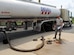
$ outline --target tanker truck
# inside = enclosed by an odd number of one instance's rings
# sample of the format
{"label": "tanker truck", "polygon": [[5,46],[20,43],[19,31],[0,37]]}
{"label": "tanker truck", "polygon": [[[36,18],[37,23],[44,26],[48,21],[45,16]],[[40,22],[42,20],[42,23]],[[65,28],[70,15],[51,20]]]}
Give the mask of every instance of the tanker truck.
{"label": "tanker truck", "polygon": [[65,10],[61,9],[61,10],[56,8],[55,6],[48,5],[40,3],[29,2],[25,1],[24,2],[22,1],[0,1],[0,23],[1,27],[0,25],[0,31],[7,30],[16,30],[18,28],[17,21],[21,21],[21,27],[22,27],[26,30],[30,27],[34,28],[33,29],[33,30],[38,31],[45,31],[54,30],[55,22],[55,21],[57,17],[57,16],[61,16],[62,17],[64,22],[67,23],[69,23],[70,27],[71,25],[71,20],[69,18],[69,14],[68,13],[70,12],[66,11],[66,8]]}

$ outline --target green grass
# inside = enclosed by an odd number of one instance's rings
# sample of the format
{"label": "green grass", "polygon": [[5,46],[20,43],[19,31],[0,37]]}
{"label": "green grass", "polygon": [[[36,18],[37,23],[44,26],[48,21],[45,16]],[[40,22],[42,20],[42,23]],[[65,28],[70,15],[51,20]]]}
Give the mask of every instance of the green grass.
{"label": "green grass", "polygon": [[74,18],[72,18],[72,21],[74,25]]}

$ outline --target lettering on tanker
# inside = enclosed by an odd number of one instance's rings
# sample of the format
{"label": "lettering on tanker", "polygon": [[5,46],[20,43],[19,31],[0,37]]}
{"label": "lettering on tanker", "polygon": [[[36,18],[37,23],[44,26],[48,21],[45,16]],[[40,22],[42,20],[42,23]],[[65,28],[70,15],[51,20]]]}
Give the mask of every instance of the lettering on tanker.
{"label": "lettering on tanker", "polygon": [[44,15],[48,14],[48,16],[51,12],[51,9],[43,7],[41,7],[41,14],[46,14]]}

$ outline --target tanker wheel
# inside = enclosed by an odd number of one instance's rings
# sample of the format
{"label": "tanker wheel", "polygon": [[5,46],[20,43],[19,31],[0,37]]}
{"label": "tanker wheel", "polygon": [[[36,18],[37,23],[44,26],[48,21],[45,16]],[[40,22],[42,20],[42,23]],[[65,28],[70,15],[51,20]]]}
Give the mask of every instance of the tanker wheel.
{"label": "tanker wheel", "polygon": [[72,27],[72,25],[73,24],[69,23],[69,27]]}
{"label": "tanker wheel", "polygon": [[47,32],[52,30],[52,29],[51,25],[48,26],[44,24],[41,26],[41,31],[43,32]]}

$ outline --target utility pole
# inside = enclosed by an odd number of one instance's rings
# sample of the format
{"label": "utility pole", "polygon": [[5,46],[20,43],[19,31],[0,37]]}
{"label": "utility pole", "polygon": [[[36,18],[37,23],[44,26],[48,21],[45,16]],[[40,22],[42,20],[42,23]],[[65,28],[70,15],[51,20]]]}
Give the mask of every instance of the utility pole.
{"label": "utility pole", "polygon": [[71,13],[71,19],[72,17],[72,11]]}
{"label": "utility pole", "polygon": [[41,3],[41,0],[38,0],[39,3]]}
{"label": "utility pole", "polygon": [[61,19],[62,17],[62,4],[61,6]]}

